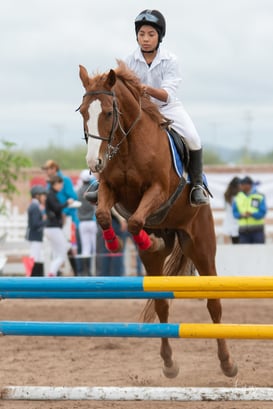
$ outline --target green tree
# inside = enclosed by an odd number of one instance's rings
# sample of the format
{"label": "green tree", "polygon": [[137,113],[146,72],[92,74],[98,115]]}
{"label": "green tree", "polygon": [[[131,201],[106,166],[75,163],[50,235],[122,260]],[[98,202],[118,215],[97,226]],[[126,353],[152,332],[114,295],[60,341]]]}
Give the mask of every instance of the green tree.
{"label": "green tree", "polygon": [[87,167],[85,156],[86,156],[87,148],[85,143],[83,141],[82,145],[71,146],[70,148],[65,148],[57,146],[51,144],[46,148],[42,149],[38,149],[32,150],[29,154],[32,160],[33,166],[41,167],[45,162],[46,160],[51,159],[56,161],[62,169],[83,169]]}
{"label": "green tree", "polygon": [[224,163],[224,162],[216,152],[206,149],[208,150],[204,150],[204,164],[207,165],[219,165]]}
{"label": "green tree", "polygon": [[[21,169],[31,167],[32,164],[30,159],[25,155],[15,151],[14,148],[16,144],[4,140],[0,141],[1,145],[0,152],[0,193],[4,198],[11,199],[14,195],[19,193],[19,192],[14,183],[22,176]],[[0,214],[5,212],[5,205],[3,199],[0,202]]]}

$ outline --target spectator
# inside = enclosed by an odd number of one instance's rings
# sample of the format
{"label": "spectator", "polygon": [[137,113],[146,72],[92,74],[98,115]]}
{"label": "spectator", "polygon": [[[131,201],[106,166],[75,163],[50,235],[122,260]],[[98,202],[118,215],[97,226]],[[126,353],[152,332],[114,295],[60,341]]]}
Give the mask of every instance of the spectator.
{"label": "spectator", "polygon": [[[59,275],[59,270],[65,261],[69,250],[71,248],[71,244],[65,237],[63,229],[63,209],[74,202],[74,198],[69,198],[65,203],[61,203],[58,198],[58,194],[63,188],[63,181],[62,177],[58,175],[54,175],[49,179],[50,188],[47,195],[46,202],[46,217],[47,215],[45,230],[45,234],[50,244],[52,252],[53,258],[50,264],[49,273],[48,275],[52,277]],[[74,274],[76,274],[75,265],[71,264]]]}
{"label": "spectator", "polygon": [[234,217],[238,219],[239,227],[239,244],[261,244],[265,243],[265,216],[267,212],[267,207],[264,194],[258,192],[254,183],[251,177],[247,176],[240,181],[240,187],[241,191],[235,197],[232,208]]}
{"label": "spectator", "polygon": [[126,253],[128,247],[128,241],[131,241],[133,244],[135,251],[135,272],[137,276],[142,276],[144,275],[142,262],[139,255],[138,250],[136,243],[132,240],[132,236],[127,230],[124,236],[125,239],[124,244],[124,252]]}
{"label": "spectator", "polygon": [[43,186],[39,185],[33,185],[30,191],[31,197],[32,199],[27,211],[28,217],[28,223],[27,227],[26,238],[30,243],[30,256],[27,262],[31,262],[32,267],[30,273],[31,276],[44,276],[44,267],[42,249],[43,235],[43,231],[46,217],[45,212],[46,190]]}
{"label": "spectator", "polygon": [[[78,211],[79,223],[79,234],[81,243],[82,269],[79,275],[90,275],[91,271],[91,265],[95,265],[90,261],[95,259],[96,253],[97,230],[97,226],[95,214],[96,206],[88,201],[85,197],[86,192],[94,176],[90,175],[90,171],[86,169],[81,172],[80,177],[81,183],[82,183],[77,192],[79,200],[82,204]],[[93,272],[94,276],[96,274]]]}
{"label": "spectator", "polygon": [[[77,194],[73,186],[72,180],[61,172],[59,165],[56,161],[50,159],[46,161],[42,168],[46,173],[48,179],[56,175],[60,176],[63,180],[63,186],[61,190],[57,192],[57,197],[60,203],[65,204],[68,199],[72,199],[77,200]],[[78,230],[79,224],[78,213],[78,209],[66,207],[64,206],[62,211],[64,216],[70,216],[73,224],[74,224],[76,232],[76,242],[74,246],[75,247],[71,247],[69,257],[70,255],[70,262],[75,265],[74,269],[80,270],[80,262],[76,262],[74,257],[77,253],[81,251],[80,246],[79,232]],[[72,233],[69,228],[69,239],[71,239]],[[66,218],[64,218],[63,224],[65,229]]]}
{"label": "spectator", "polygon": [[225,208],[225,215],[222,229],[226,242],[226,239],[233,244],[239,244],[239,231],[238,220],[234,217],[232,209],[232,203],[234,198],[239,191],[240,185],[240,180],[238,177],[234,177],[229,183],[226,190],[224,194]]}

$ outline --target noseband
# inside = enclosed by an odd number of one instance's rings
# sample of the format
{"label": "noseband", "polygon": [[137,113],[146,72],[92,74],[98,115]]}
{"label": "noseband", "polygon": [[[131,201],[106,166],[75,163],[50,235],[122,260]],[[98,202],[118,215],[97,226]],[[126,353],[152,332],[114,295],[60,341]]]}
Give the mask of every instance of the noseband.
{"label": "noseband", "polygon": [[[91,134],[84,130],[84,136],[87,143],[88,138],[98,139],[102,141],[106,141],[108,143],[107,150],[107,157],[109,161],[115,156],[124,140],[125,140],[131,131],[139,120],[141,116],[141,100],[139,100],[139,112],[137,117],[129,128],[127,132],[125,131],[120,122],[120,113],[118,109],[116,96],[114,92],[105,90],[94,91],[86,92],[83,97],[88,96],[103,95],[107,95],[112,96],[113,100],[112,106],[113,108],[113,120],[112,125],[109,136],[107,137]],[[117,129],[121,129],[120,130],[123,136],[116,146],[112,145],[114,139],[114,135]]]}

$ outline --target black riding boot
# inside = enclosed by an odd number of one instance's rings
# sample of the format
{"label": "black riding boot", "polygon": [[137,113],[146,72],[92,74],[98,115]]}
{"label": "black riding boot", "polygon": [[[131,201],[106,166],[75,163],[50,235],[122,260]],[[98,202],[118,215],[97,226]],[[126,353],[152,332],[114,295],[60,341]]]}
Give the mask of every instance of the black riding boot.
{"label": "black riding boot", "polygon": [[193,207],[195,207],[209,204],[209,197],[207,192],[203,185],[203,180],[202,173],[203,169],[202,162],[202,149],[197,150],[190,150],[189,153],[190,158],[189,165],[189,174],[192,186],[190,194],[190,202]]}
{"label": "black riding boot", "polygon": [[67,254],[68,255],[68,259],[72,270],[75,277],[76,276],[78,275],[78,272],[76,260],[74,255],[71,249],[70,249]]}
{"label": "black riding boot", "polygon": [[85,257],[82,259],[83,269],[83,274],[84,276],[88,276],[92,275],[90,269],[91,271],[91,264],[90,266],[91,258],[89,257]]}
{"label": "black riding boot", "polygon": [[31,277],[40,277],[44,276],[44,265],[43,263],[35,262],[32,269],[31,273]]}

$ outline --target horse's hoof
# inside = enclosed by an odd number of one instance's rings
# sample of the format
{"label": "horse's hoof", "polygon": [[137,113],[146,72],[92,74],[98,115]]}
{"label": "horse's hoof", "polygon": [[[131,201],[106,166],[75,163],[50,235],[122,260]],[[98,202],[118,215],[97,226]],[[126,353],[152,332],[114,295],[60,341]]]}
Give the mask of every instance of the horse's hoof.
{"label": "horse's hoof", "polygon": [[234,363],[231,365],[222,362],[221,364],[221,368],[225,376],[230,377],[235,377],[237,375],[238,371],[238,367],[236,363]]}
{"label": "horse's hoof", "polygon": [[166,367],[164,364],[163,370],[163,374],[168,378],[174,378],[178,375],[179,371],[179,367],[177,363],[177,362],[174,361],[172,366],[170,367]]}
{"label": "horse's hoof", "polygon": [[163,239],[159,237],[157,237],[153,234],[151,234],[150,236],[151,242],[151,246],[146,250],[149,252],[157,252],[162,250],[165,249],[165,243]]}

